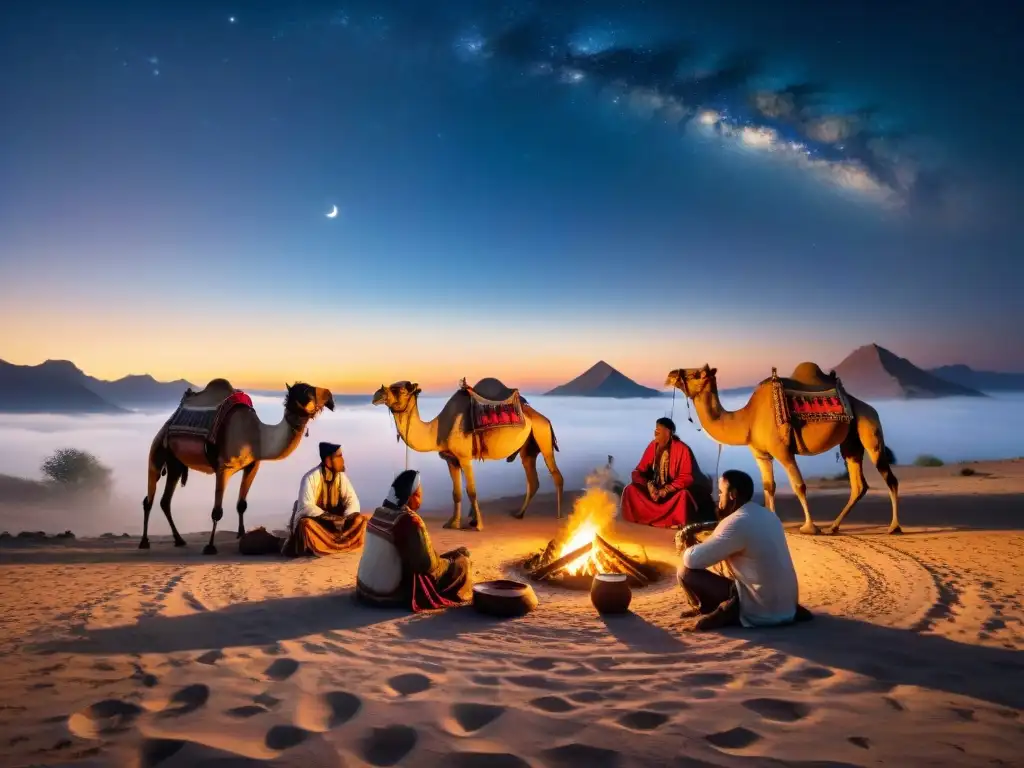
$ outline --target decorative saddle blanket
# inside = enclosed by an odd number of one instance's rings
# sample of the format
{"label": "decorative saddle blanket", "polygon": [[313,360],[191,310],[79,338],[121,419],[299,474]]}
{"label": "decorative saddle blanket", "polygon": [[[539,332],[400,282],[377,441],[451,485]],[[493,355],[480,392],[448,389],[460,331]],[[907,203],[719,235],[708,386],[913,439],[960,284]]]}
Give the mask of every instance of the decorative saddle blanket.
{"label": "decorative saddle blanket", "polygon": [[191,406],[184,404],[185,395],[182,402],[167,422],[167,437],[190,436],[202,438],[205,442],[207,458],[213,467],[216,454],[216,445],[219,439],[224,422],[228,414],[237,407],[253,408],[252,400],[244,391],[237,390],[218,404],[209,406]]}
{"label": "decorative saddle blanket", "polygon": [[517,390],[511,390],[512,394],[504,400],[493,400],[485,398],[478,393],[463,380],[461,388],[469,394],[471,421],[470,427],[473,432],[478,432],[500,427],[521,426],[525,423],[525,419],[522,407],[523,400]]}
{"label": "decorative saddle blanket", "polygon": [[841,383],[837,378],[834,386],[813,390],[786,388],[774,368],[771,380],[776,419],[779,426],[789,425],[793,420],[803,423],[820,422],[852,422],[853,412]]}

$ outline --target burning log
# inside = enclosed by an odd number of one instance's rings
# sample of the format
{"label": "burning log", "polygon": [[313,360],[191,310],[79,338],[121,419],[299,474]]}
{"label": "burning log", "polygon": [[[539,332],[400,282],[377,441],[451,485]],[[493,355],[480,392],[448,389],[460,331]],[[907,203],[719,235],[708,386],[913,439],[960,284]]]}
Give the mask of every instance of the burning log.
{"label": "burning log", "polygon": [[530,576],[533,580],[538,581],[542,580],[564,568],[580,557],[587,555],[594,546],[594,542],[590,541],[577,549],[533,571]]}
{"label": "burning log", "polygon": [[633,560],[609,543],[601,535],[595,535],[595,542],[603,559],[609,562],[612,567],[605,572],[617,573],[625,573],[637,581],[642,586],[648,586],[649,580],[635,564]]}

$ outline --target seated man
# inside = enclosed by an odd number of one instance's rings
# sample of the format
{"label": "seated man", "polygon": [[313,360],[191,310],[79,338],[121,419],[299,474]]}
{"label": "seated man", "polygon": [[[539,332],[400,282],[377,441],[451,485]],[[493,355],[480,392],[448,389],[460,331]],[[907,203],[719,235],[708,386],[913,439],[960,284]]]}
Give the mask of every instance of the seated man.
{"label": "seated man", "polygon": [[[798,605],[798,582],[782,524],[775,513],[751,501],[754,489],[752,477],[740,470],[727,470],[720,479],[718,513],[721,521],[707,540],[686,549],[678,575],[680,583],[693,608],[683,613],[685,618],[703,614],[690,629],[705,630],[729,626],[753,627],[779,625],[809,619],[810,613]],[[724,561],[732,575],[731,580],[705,569]]]}
{"label": "seated man", "polygon": [[711,481],[702,473],[690,448],[676,436],[676,426],[668,417],[657,419],[653,440],[648,446],[632,475],[632,483],[624,489],[621,499],[621,514],[624,521],[665,528],[682,526],[693,522],[714,520],[714,502],[711,496]]}
{"label": "seated man", "polygon": [[372,605],[386,607],[404,607],[415,612],[456,606],[471,600],[473,585],[469,552],[463,547],[441,555],[434,550],[424,522],[417,512],[422,502],[422,490],[419,473],[413,470],[406,470],[397,476],[383,505],[374,512],[367,526],[368,533],[357,572],[356,599]]}
{"label": "seated man", "polygon": [[304,475],[300,483],[299,498],[294,504],[289,527],[289,536],[282,549],[283,554],[294,557],[309,555],[323,556],[350,551],[362,546],[368,517],[360,513],[360,502],[345,472],[345,463],[341,445],[321,441],[319,445],[321,463]]}

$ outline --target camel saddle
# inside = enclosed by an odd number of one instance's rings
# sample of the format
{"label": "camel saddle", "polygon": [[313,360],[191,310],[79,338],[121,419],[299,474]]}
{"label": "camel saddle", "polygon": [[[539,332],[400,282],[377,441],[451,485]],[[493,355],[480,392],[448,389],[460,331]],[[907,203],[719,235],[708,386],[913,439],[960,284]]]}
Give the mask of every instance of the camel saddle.
{"label": "camel saddle", "polygon": [[773,367],[771,379],[766,380],[772,387],[773,402],[777,423],[788,442],[793,421],[801,424],[816,422],[853,422],[853,411],[840,379],[832,372],[826,374],[814,363],[800,363],[789,378],[780,378]]}
{"label": "camel saddle", "polygon": [[252,399],[244,392],[236,389],[225,379],[213,379],[204,389],[197,391],[188,388],[182,397],[179,406],[166,423],[166,443],[173,441],[202,441],[204,454],[211,467],[216,467],[219,440],[228,414],[238,407],[253,409]]}
{"label": "camel saddle", "polygon": [[496,378],[484,378],[471,388],[463,377],[460,383],[460,391],[464,392],[470,397],[470,427],[473,433],[503,427],[520,427],[526,422],[522,406],[526,401],[521,396],[518,389],[509,388]]}

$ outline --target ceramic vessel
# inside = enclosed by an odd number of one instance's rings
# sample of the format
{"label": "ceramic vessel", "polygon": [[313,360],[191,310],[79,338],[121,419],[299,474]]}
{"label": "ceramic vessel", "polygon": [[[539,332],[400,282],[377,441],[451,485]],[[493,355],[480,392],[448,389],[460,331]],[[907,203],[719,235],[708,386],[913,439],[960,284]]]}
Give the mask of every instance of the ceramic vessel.
{"label": "ceramic vessel", "polygon": [[628,611],[632,596],[627,574],[616,574],[597,574],[593,578],[590,594],[592,603],[597,611],[602,614],[624,613]]}
{"label": "ceramic vessel", "polygon": [[478,612],[500,617],[510,617],[521,616],[533,610],[538,604],[538,598],[530,585],[521,582],[510,580],[497,580],[484,582],[474,585],[473,590],[473,606]]}

